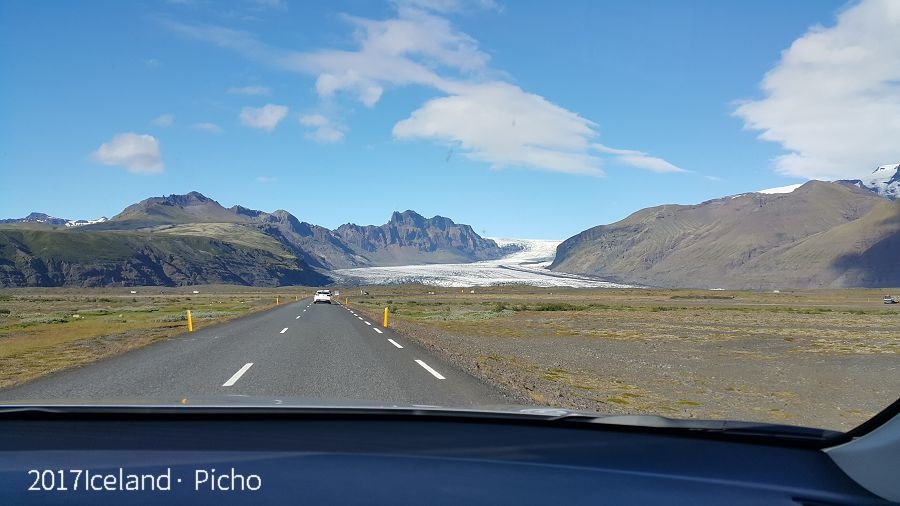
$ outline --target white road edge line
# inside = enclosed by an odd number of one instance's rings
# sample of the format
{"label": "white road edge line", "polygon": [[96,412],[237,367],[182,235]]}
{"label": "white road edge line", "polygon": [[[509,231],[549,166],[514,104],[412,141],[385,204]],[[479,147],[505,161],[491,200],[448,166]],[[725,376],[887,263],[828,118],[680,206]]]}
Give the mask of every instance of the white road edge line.
{"label": "white road edge line", "polygon": [[280,334],[283,334],[289,329],[286,327],[284,328],[280,331]]}
{"label": "white road edge line", "polygon": [[372,324],[370,322],[366,321],[364,321],[365,324],[371,326]]}
{"label": "white road edge line", "polygon": [[241,377],[254,363],[246,363],[243,367],[238,370],[235,374],[222,385],[224,387],[229,387],[234,385]]}
{"label": "white road edge line", "polygon": [[388,339],[389,342],[399,349],[403,349],[403,346],[398,343],[392,339]]}
{"label": "white road edge line", "polygon": [[444,380],[446,378],[429,366],[424,362],[422,360],[416,359],[415,362],[425,369],[435,377],[440,380]]}
{"label": "white road edge line", "polygon": [[374,330],[378,333],[381,334],[383,333],[380,329],[376,328],[372,329]]}
{"label": "white road edge line", "polygon": [[302,316],[300,315],[299,315],[294,318],[297,319],[298,319]]}

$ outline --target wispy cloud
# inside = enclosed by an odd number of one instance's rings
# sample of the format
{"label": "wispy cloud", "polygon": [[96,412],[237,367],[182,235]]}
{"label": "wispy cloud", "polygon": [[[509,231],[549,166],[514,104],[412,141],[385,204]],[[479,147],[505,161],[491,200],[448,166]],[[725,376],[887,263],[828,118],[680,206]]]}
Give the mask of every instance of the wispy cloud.
{"label": "wispy cloud", "polygon": [[164,168],[157,139],[151,135],[127,132],[114,135],[110,141],[103,144],[91,154],[92,159],[104,165],[119,166],[125,167],[129,172],[143,174],[153,174],[163,172]]}
{"label": "wispy cloud", "polygon": [[162,114],[153,119],[152,122],[155,126],[166,127],[171,127],[174,123],[174,115],[167,113],[166,114]]}
{"label": "wispy cloud", "polygon": [[900,2],[893,0],[864,0],[840,13],[833,27],[814,26],[782,53],[780,61],[764,77],[761,84],[764,98],[739,102],[733,114],[744,121],[745,128],[760,131],[759,139],[779,143],[788,153],[775,159],[775,170],[782,174],[806,178],[834,179],[865,176],[876,166],[900,159],[900,24]]}
{"label": "wispy cloud", "polygon": [[163,64],[156,58],[150,58],[145,60],[144,59],[144,64],[145,68],[150,69],[155,69],[161,66]]}
{"label": "wispy cloud", "polygon": [[196,130],[210,133],[219,134],[223,132],[222,128],[216,124],[208,122],[200,122],[192,125],[192,128]]}
{"label": "wispy cloud", "polygon": [[242,124],[249,127],[268,131],[272,131],[278,124],[288,114],[288,107],[281,105],[267,104],[261,108],[244,107],[241,111],[239,118]]}
{"label": "wispy cloud", "polygon": [[441,13],[445,13],[475,10],[489,10],[502,11],[500,5],[494,0],[393,0],[393,4],[399,6],[408,6]]}
{"label": "wispy cloud", "polygon": [[265,9],[278,10],[283,11],[288,9],[288,4],[286,0],[247,0],[250,5],[258,9]]}
{"label": "wispy cloud", "polygon": [[301,124],[308,127],[312,127],[312,130],[306,134],[306,137],[317,142],[325,144],[338,142],[342,140],[345,134],[342,129],[336,126],[325,116],[318,114],[301,115],[299,119]]}
{"label": "wispy cloud", "polygon": [[251,85],[253,86],[232,87],[227,90],[227,93],[232,94],[251,96],[267,96],[271,94],[271,89],[265,86],[255,85]]}
{"label": "wispy cloud", "polygon": [[256,179],[257,182],[264,184],[269,184],[278,182],[278,178],[274,177],[266,176],[258,176]]}
{"label": "wispy cloud", "polygon": [[[235,51],[245,57],[265,65],[316,77],[316,91],[323,100],[333,101],[340,96],[348,96],[367,107],[375,107],[386,90],[411,85],[431,88],[443,95],[427,102],[393,127],[393,137],[403,140],[425,139],[451,145],[466,157],[487,163],[496,168],[517,167],[587,175],[602,175],[603,157],[591,147],[597,135],[595,123],[540,96],[509,82],[502,73],[490,67],[490,56],[481,50],[477,40],[456,28],[442,13],[475,8],[499,9],[493,1],[431,0],[394,1],[396,16],[386,19],[371,19],[346,15],[342,18],[353,28],[356,50],[326,48],[310,51],[295,51],[269,46],[249,32],[208,25],[191,25],[170,21],[163,23],[180,34]],[[675,172],[681,170],[661,159],[636,151],[629,155],[632,164],[649,170]],[[343,137],[340,130],[318,129],[322,141]]]}
{"label": "wispy cloud", "polygon": [[651,156],[644,152],[633,150],[612,148],[598,143],[591,145],[596,151],[613,156],[618,163],[633,167],[648,170],[659,173],[664,173],[687,172],[687,171],[670,163],[663,159]]}

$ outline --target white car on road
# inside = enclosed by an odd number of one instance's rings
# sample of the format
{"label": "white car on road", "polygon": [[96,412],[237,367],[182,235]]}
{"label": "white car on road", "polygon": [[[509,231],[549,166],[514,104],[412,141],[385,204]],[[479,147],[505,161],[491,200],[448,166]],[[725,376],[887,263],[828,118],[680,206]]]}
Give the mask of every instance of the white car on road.
{"label": "white car on road", "polygon": [[327,303],[331,304],[331,294],[330,290],[318,290],[314,296],[314,303]]}

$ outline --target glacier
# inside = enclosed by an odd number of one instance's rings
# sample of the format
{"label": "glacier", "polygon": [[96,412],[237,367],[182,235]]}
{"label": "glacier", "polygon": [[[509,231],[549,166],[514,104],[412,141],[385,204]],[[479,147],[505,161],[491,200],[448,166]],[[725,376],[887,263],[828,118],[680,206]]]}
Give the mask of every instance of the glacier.
{"label": "glacier", "polygon": [[599,278],[550,271],[548,267],[554,259],[559,240],[543,240],[492,238],[499,246],[516,246],[518,250],[499,259],[459,264],[430,264],[355,268],[334,270],[330,274],[339,283],[366,285],[419,284],[443,287],[458,287],[523,285],[539,287],[616,288],[629,288],[633,286],[606,281]]}

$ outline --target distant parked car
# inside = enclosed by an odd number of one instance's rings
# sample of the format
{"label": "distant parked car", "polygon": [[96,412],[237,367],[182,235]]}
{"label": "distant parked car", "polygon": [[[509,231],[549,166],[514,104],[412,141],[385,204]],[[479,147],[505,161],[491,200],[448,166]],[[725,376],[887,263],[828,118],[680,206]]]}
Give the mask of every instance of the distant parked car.
{"label": "distant parked car", "polygon": [[331,294],[330,290],[318,290],[314,296],[314,303],[326,303],[331,304]]}
{"label": "distant parked car", "polygon": [[895,304],[899,302],[893,297],[889,295],[888,296],[884,296],[883,300],[884,304]]}

